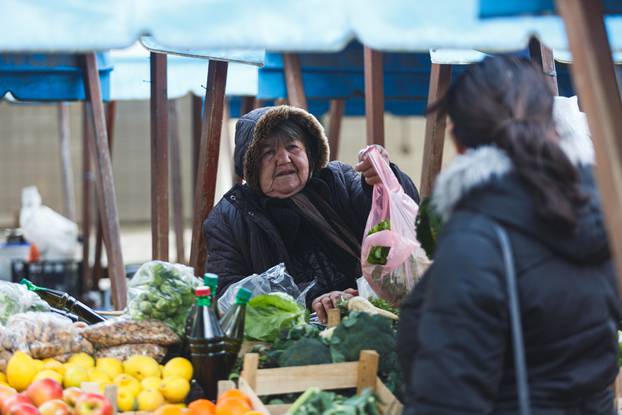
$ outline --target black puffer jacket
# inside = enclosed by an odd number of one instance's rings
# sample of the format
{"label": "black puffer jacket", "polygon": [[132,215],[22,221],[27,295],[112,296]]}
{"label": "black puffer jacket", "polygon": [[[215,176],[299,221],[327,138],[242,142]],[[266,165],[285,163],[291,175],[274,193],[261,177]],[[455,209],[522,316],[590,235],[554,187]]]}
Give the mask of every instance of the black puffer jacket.
{"label": "black puffer jacket", "polygon": [[[282,106],[255,110],[241,118],[236,126],[236,136],[235,163],[238,174],[244,173],[248,184],[234,186],[216,205],[204,223],[203,227],[208,256],[204,271],[219,274],[219,296],[230,284],[254,273],[260,273],[282,262],[298,283],[307,282],[310,274],[318,279],[315,289],[306,296],[311,299],[325,292],[356,287],[355,279],[360,276],[360,266],[334,266],[326,263],[334,254],[326,255],[329,243],[311,249],[311,258],[292,258],[292,248],[287,242],[291,235],[283,235],[274,221],[276,212],[267,210],[267,198],[258,189],[257,157],[255,153],[259,142],[267,137],[271,126],[283,118],[291,118],[306,124],[305,129],[310,132],[307,147],[312,149],[309,156],[312,167],[313,175],[304,191],[311,186],[318,194],[322,195],[354,237],[361,241],[371,204],[372,189],[351,166],[338,162],[328,162],[328,144],[321,125],[308,113],[291,107]],[[419,200],[417,190],[409,177],[392,164],[392,168],[405,190],[415,201]],[[280,209],[296,209],[285,201],[278,204]],[[335,268],[346,269],[345,275],[328,275],[335,272]],[[345,261],[352,261],[351,257],[345,256]],[[305,238],[305,234],[296,236]],[[307,268],[301,270],[301,264]]]}
{"label": "black puffer jacket", "polygon": [[[401,360],[407,377],[406,414],[517,414],[517,402],[504,275],[500,246],[492,225],[499,224],[509,233],[516,267],[532,410],[533,415],[588,414],[613,414],[613,403],[609,389],[617,373],[617,339],[616,326],[619,319],[619,299],[591,168],[587,165],[580,168],[583,191],[590,195],[590,200],[581,213],[576,231],[573,235],[564,235],[539,220],[535,213],[532,195],[512,170],[511,161],[503,152],[493,147],[483,147],[458,157],[450,168],[439,177],[433,198],[434,205],[448,220],[439,239],[433,264],[402,306],[398,341]],[[581,160],[582,156],[569,154],[571,161]]]}

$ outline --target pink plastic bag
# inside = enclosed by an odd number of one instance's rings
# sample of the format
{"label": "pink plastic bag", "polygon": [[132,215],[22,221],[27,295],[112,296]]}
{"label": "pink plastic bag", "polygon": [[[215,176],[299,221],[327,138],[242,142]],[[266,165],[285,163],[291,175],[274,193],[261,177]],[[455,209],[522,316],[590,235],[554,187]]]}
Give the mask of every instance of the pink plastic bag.
{"label": "pink plastic bag", "polygon": [[382,183],[373,186],[372,206],[368,218],[362,243],[361,260],[363,275],[378,296],[397,306],[413,287],[430,263],[416,237],[415,221],[419,207],[414,200],[404,192],[395,175],[375,146],[371,146],[365,150]]}

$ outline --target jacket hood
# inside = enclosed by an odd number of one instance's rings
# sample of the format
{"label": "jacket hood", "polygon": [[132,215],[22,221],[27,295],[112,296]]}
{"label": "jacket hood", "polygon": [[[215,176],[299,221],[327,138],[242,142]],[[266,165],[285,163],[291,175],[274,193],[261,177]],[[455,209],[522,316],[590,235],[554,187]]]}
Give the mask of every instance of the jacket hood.
{"label": "jacket hood", "polygon": [[496,221],[530,236],[547,245],[555,252],[573,262],[598,262],[608,257],[608,244],[600,206],[600,199],[593,176],[594,150],[584,114],[579,111],[575,98],[556,98],[554,115],[562,149],[578,171],[580,188],[589,199],[579,212],[577,226],[571,236],[539,220],[536,213],[533,198],[529,190],[514,171],[512,161],[504,151],[494,146],[483,146],[470,150],[456,157],[449,167],[438,176],[432,196],[432,205],[445,221],[449,220],[453,211],[458,207],[483,213]]}
{"label": "jacket hood", "polygon": [[260,192],[259,177],[260,148],[263,141],[270,136],[274,128],[286,120],[293,120],[307,133],[305,142],[310,163],[313,167],[312,174],[327,166],[329,159],[329,149],[328,140],[322,126],[316,118],[305,110],[290,106],[282,105],[282,106],[258,108],[242,116],[236,123],[234,159],[236,175],[244,178],[253,190]]}

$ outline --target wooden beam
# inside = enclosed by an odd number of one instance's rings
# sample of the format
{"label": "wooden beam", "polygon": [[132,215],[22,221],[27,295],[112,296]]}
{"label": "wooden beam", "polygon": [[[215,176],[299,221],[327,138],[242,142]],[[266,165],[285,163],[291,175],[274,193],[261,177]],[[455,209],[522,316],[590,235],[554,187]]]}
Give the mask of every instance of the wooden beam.
{"label": "wooden beam", "polygon": [[85,58],[86,74],[85,78],[87,97],[90,102],[94,129],[94,136],[90,149],[95,169],[97,173],[95,183],[98,205],[103,224],[103,234],[107,255],[109,276],[111,280],[112,301],[116,309],[122,309],[126,306],[127,287],[120,240],[120,229],[110,155],[108,148],[108,142],[100,84],[95,53],[86,53]]}
{"label": "wooden beam", "polygon": [[[426,115],[425,139],[424,144],[422,166],[420,193],[422,199],[431,195],[434,182],[442,167],[442,162],[446,124],[446,116],[433,112],[431,112]],[[432,63],[428,97],[428,106],[444,95],[448,88],[451,80],[451,65],[439,64]]]}
{"label": "wooden beam", "polygon": [[91,200],[94,178],[94,174],[91,167],[90,148],[93,142],[92,133],[92,127],[90,105],[87,101],[82,104],[82,127],[83,141],[82,146],[83,150],[82,155],[82,230],[82,271],[81,292],[87,292],[92,285],[90,261],[90,243],[91,221],[92,207]]}
{"label": "wooden beam", "polygon": [[367,145],[378,144],[384,146],[385,141],[384,136],[384,86],[383,57],[382,52],[376,51],[365,46],[364,51],[365,96],[366,126]]}
{"label": "wooden beam", "polygon": [[290,105],[307,110],[307,104],[302,77],[300,62],[298,55],[290,53],[283,54],[284,68],[287,90],[288,98]]}
{"label": "wooden beam", "polygon": [[330,102],[328,129],[328,136],[330,152],[330,160],[336,160],[338,156],[341,126],[345,107],[343,99],[332,99]]}
{"label": "wooden beam", "polygon": [[183,204],[183,187],[181,167],[180,147],[178,121],[178,100],[169,100],[170,153],[171,181],[173,216],[173,223],[175,235],[176,251],[176,263],[186,263],[185,256],[184,231]]}
{"label": "wooden beam", "polygon": [[[103,248],[103,236],[101,216],[97,215],[95,247],[95,255],[93,267],[93,275],[91,289],[97,290],[99,281],[102,275],[102,265],[101,260]],[[113,159],[114,127],[116,116],[116,101],[110,101],[106,106],[106,126],[108,133],[108,143],[111,160]]]}
{"label": "wooden beam", "polygon": [[192,143],[191,147],[192,153],[191,157],[192,163],[192,188],[192,205],[194,201],[194,191],[196,188],[200,146],[201,134],[202,112],[202,97],[192,94]]}
{"label": "wooden beam", "polygon": [[556,68],[552,50],[544,45],[536,38],[532,37],[529,43],[529,49],[531,60],[540,67],[547,78],[547,82],[554,95],[559,95],[558,88]]}
{"label": "wooden beam", "polygon": [[603,19],[603,10],[601,1],[568,0],[559,0],[555,3],[564,21],[567,33],[573,60],[571,71],[583,108],[586,113],[594,144],[597,164],[595,170],[600,190],[611,249],[617,270],[618,288],[622,288],[622,203],[622,116],[622,102],[619,95],[612,55]]}
{"label": "wooden beam", "polygon": [[256,100],[254,96],[246,96],[242,98],[242,100],[240,110],[240,115],[242,115],[246,114],[251,111],[255,108],[255,102]]}
{"label": "wooden beam", "polygon": [[167,89],[167,54],[150,52],[151,89],[151,217],[152,239],[152,259],[168,261],[169,257],[169,234],[168,155],[168,112]]}
{"label": "wooden beam", "polygon": [[196,275],[202,275],[207,256],[206,243],[203,237],[202,225],[212,209],[214,202],[217,172],[223,116],[223,111],[228,62],[210,60],[208,72],[204,112],[203,117],[199,161],[199,170],[197,174],[197,186],[195,191],[193,226],[190,264],[195,270]]}
{"label": "wooden beam", "polygon": [[59,140],[59,145],[61,164],[61,174],[63,194],[63,214],[72,221],[76,221],[75,191],[74,189],[73,170],[71,160],[70,130],[69,121],[68,107],[66,103],[60,102],[57,107],[58,111],[57,113]]}

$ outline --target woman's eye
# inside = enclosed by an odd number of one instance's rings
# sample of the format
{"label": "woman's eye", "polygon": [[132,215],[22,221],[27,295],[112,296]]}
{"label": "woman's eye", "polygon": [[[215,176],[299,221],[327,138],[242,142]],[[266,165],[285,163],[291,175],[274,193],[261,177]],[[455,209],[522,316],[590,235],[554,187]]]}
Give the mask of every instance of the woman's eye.
{"label": "woman's eye", "polygon": [[289,151],[293,151],[298,149],[299,148],[298,146],[294,144],[289,144],[287,148]]}

